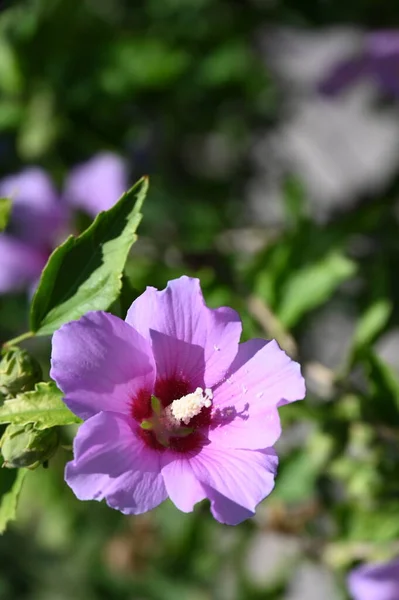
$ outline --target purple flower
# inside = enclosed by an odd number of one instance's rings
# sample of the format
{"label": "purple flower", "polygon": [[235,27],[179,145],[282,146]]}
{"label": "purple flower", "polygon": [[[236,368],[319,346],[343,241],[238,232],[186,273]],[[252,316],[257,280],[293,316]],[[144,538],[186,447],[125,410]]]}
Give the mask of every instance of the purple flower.
{"label": "purple flower", "polygon": [[107,210],[120,198],[127,188],[127,168],[125,162],[118,156],[111,153],[101,153],[85,163],[74,168],[71,172],[67,180],[65,188],[65,196],[68,202],[75,206],[84,209],[90,216],[96,216],[100,211]]}
{"label": "purple flower", "polygon": [[37,281],[50,254],[56,245],[62,241],[68,231],[71,206],[80,206],[92,216],[112,206],[127,188],[127,178],[125,164],[121,157],[108,153],[98,155],[86,163],[74,168],[67,182],[66,191],[62,199],[55,189],[51,180],[44,170],[37,167],[30,167],[15,175],[7,177],[0,181],[0,196],[9,197],[13,199],[11,222],[7,233],[0,233],[0,293],[7,293],[32,286]]}
{"label": "purple flower", "polygon": [[64,401],[73,412],[84,420],[74,441],[74,460],[66,465],[66,481],[80,500],[105,500],[109,506],[127,514],[137,514],[150,510],[169,497],[181,511],[190,512],[196,503],[206,498],[210,499],[212,515],[222,523],[237,524],[253,515],[257,504],[273,490],[277,459],[273,446],[281,430],[277,406],[305,397],[305,388],[299,365],[291,360],[274,341],[256,339],[240,344],[241,325],[238,314],[230,308],[209,309],[205,304],[198,279],[182,278],[170,282],[163,292],[150,287],[132,304],[124,321],[108,313],[94,312],[64,326],[53,335],[51,375],[65,394]]}
{"label": "purple flower", "polygon": [[38,279],[50,253],[66,225],[67,219],[65,208],[61,204],[50,179],[44,171],[37,167],[30,167],[18,174],[7,177],[0,182],[0,196],[9,197],[13,200],[10,232],[0,234],[0,293],[8,292],[27,287]]}
{"label": "purple flower", "polygon": [[399,600],[399,557],[387,563],[373,564],[363,565],[353,570],[348,577],[348,587],[353,600]]}
{"label": "purple flower", "polygon": [[60,229],[64,225],[65,217],[65,208],[62,206],[51,180],[44,170],[37,167],[29,167],[18,174],[9,176],[0,181],[0,196],[9,197],[13,199],[12,218],[13,233],[17,237],[33,244],[37,247],[45,248],[53,245]]}
{"label": "purple flower", "polygon": [[336,95],[351,85],[358,82],[362,78],[368,78],[375,82],[382,91],[391,96],[399,97],[399,30],[384,30],[375,32],[365,36],[364,45],[359,54],[352,56],[337,64],[334,68],[321,83],[320,88],[321,92],[327,95]]}
{"label": "purple flower", "polygon": [[35,282],[39,277],[41,272],[47,261],[48,256],[48,252],[43,252],[7,234],[0,234],[0,294],[16,291],[27,287]]}

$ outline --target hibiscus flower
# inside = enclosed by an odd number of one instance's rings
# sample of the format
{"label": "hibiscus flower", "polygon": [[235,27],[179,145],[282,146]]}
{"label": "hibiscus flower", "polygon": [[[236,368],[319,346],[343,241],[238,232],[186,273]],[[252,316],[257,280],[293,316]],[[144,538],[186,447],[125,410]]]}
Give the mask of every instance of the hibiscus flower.
{"label": "hibiscus flower", "polygon": [[257,504],[272,491],[278,458],[272,447],[282,432],[277,407],[304,397],[305,389],[299,366],[283,352],[275,341],[256,339],[239,344],[241,324],[238,314],[229,308],[210,309],[205,305],[199,281],[185,276],[169,282],[163,292],[151,287],[132,303],[125,320],[104,312],[91,312],[79,320],[64,325],[53,335],[51,375],[65,395],[64,401],[73,412],[84,420],[74,441],[74,459],[66,465],[65,479],[80,500],[105,500],[109,506],[126,514],[137,514],[150,510],[169,497],[180,510],[190,513],[196,503],[206,498],[210,499],[212,515],[221,522],[235,525],[254,515]]}

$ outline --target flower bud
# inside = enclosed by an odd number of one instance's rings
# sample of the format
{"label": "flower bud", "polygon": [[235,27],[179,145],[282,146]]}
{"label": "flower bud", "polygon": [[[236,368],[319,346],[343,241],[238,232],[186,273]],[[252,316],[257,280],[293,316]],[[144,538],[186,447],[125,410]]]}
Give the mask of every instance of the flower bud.
{"label": "flower bud", "polygon": [[12,397],[20,393],[33,389],[36,383],[40,381],[42,377],[41,368],[38,362],[25,350],[16,347],[10,349],[5,352],[0,362],[0,396]]}
{"label": "flower bud", "polygon": [[9,468],[18,468],[22,467],[34,469],[48,461],[55,452],[59,443],[59,433],[57,428],[51,428],[43,430],[36,430],[34,424],[30,424],[24,425],[9,425],[6,430],[1,441],[1,451],[4,461],[3,466]]}

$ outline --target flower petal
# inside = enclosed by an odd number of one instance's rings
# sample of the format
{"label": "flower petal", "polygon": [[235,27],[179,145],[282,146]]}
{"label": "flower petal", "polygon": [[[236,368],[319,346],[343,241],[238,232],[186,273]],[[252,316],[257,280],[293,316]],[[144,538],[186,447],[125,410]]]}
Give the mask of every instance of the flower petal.
{"label": "flower petal", "polygon": [[80,500],[105,500],[109,506],[127,514],[138,514],[150,510],[165,500],[167,496],[160,470],[159,453],[153,451],[146,446],[134,432],[132,421],[126,416],[110,412],[101,412],[87,420],[79,429],[74,441],[74,460],[66,465],[65,480]]}
{"label": "flower petal", "polygon": [[348,586],[353,600],[397,600],[399,597],[399,559],[398,558],[386,563],[376,563],[363,565],[353,570],[348,577]]}
{"label": "flower petal", "polygon": [[[203,447],[199,453],[188,459],[197,480],[202,484],[211,488],[232,502],[253,513],[258,503],[266,497],[272,490],[274,486],[274,481],[278,460],[274,450],[270,448],[260,451],[239,450],[235,449],[229,451],[214,444]],[[223,503],[222,499],[215,497],[210,498],[216,505],[215,513],[222,517],[224,522],[229,523],[237,520],[237,510],[227,502]]]}
{"label": "flower petal", "polygon": [[277,406],[302,398],[305,394],[305,384],[300,372],[299,364],[291,360],[279,347],[277,342],[254,339],[240,345],[237,355],[226,378],[213,392],[213,417],[208,436],[210,440],[229,447],[253,449],[261,449],[273,445],[280,435],[281,429]]}
{"label": "flower petal", "polygon": [[50,178],[44,170],[38,167],[29,167],[18,173],[4,178],[0,182],[0,195],[13,198],[14,202],[18,203],[28,204],[29,202],[39,208],[47,208],[57,202],[57,195]]}
{"label": "flower petal", "polygon": [[241,323],[237,313],[229,308],[210,309],[205,305],[199,281],[185,276],[169,282],[165,290],[159,291],[154,288],[149,288],[133,303],[125,319],[147,339],[151,339],[157,370],[157,377],[164,378],[185,376],[194,387],[199,386],[213,387],[225,374],[237,352],[239,339],[241,332]]}
{"label": "flower petal", "polygon": [[183,512],[192,512],[195,504],[207,497],[203,487],[196,478],[193,473],[190,463],[185,456],[175,452],[167,451],[162,456],[162,474],[168,495],[177,508]]}
{"label": "flower petal", "polygon": [[210,441],[229,448],[238,448],[252,450],[267,448],[273,445],[279,438],[281,434],[281,423],[277,408],[273,408],[266,410],[262,410],[258,407],[254,408],[248,403],[238,409],[234,407],[215,411],[212,422],[207,434]]}
{"label": "flower petal", "polygon": [[39,247],[51,247],[58,241],[58,237],[66,224],[67,214],[58,197],[50,178],[45,171],[37,167],[30,167],[17,174],[6,177],[0,181],[0,195],[12,198],[11,229],[18,238],[34,244]]}
{"label": "flower petal", "polygon": [[46,263],[47,257],[30,245],[24,243],[11,236],[4,234],[0,234],[0,293],[6,293],[20,290],[26,288],[37,279]]}
{"label": "flower petal", "polygon": [[111,153],[101,153],[83,164],[76,167],[72,170],[66,184],[65,198],[67,202],[83,209],[91,216],[95,216],[101,211],[107,210],[112,207],[127,189],[128,185],[127,170],[125,162],[122,158],[115,154]]}
{"label": "flower petal", "polygon": [[348,87],[358,82],[359,79],[363,76],[367,76],[370,71],[370,63],[367,56],[359,56],[337,63],[329,72],[325,78],[319,83],[319,91],[323,94],[329,96],[335,96],[342,92]]}
{"label": "flower petal", "polygon": [[107,410],[129,414],[132,401],[139,392],[144,391],[151,394],[154,382],[154,365],[150,347],[147,341],[123,320],[104,312],[92,312],[79,319],[63,326],[53,335],[51,367],[50,375],[65,394],[64,401],[73,412],[82,418],[86,419],[103,410]]}
{"label": "flower petal", "polygon": [[206,492],[207,496],[211,502],[211,512],[215,519],[222,523],[230,525],[237,525],[245,520],[254,516],[254,512],[244,508],[216,491],[208,486],[204,485],[202,486]]}

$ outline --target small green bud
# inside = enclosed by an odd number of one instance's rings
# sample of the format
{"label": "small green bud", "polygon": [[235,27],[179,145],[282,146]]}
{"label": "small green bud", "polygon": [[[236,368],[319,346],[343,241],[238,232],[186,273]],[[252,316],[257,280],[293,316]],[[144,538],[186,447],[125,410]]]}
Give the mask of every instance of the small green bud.
{"label": "small green bud", "polygon": [[26,425],[9,425],[4,434],[1,441],[1,451],[4,461],[3,466],[9,468],[18,468],[23,467],[31,469],[35,469],[43,463],[45,467],[47,462],[55,452],[59,443],[59,433],[57,428],[51,428],[43,430],[36,430],[34,424],[28,424]]}
{"label": "small green bud", "polygon": [[33,389],[36,383],[42,379],[41,369],[39,363],[25,350],[15,347],[8,350],[4,353],[0,362],[0,396],[13,397],[19,393],[28,391]]}

